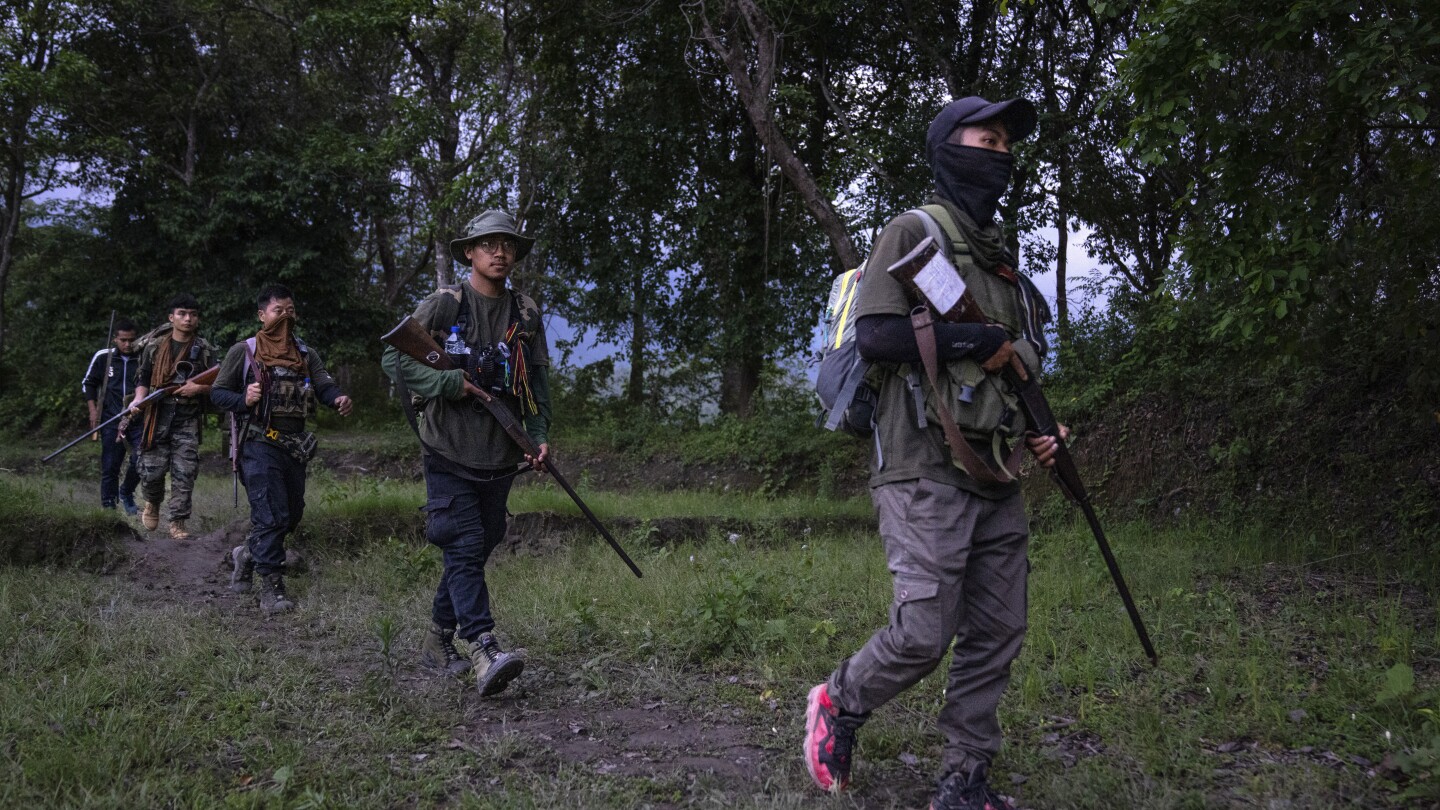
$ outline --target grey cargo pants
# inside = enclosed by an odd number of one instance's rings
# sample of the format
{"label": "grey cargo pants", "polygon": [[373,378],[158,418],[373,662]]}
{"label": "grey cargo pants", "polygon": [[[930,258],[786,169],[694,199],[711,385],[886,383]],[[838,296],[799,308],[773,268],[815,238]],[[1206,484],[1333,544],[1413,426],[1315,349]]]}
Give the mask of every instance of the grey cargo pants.
{"label": "grey cargo pants", "polygon": [[831,699],[847,714],[866,715],[926,676],[941,662],[953,639],[954,649],[944,703],[937,722],[945,739],[941,773],[966,772],[980,762],[990,763],[1003,741],[996,709],[1010,678],[1010,665],[1019,652],[1027,625],[1028,528],[1021,494],[990,501],[946,484],[919,479],[878,486],[872,492],[894,585],[889,626],[877,631],[861,650],[842,663],[829,679]]}

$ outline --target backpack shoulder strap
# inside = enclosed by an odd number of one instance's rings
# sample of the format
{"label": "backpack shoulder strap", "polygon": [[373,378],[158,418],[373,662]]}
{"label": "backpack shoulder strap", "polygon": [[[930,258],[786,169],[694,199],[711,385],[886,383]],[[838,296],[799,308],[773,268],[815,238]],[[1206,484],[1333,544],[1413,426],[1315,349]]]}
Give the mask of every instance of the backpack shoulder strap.
{"label": "backpack shoulder strap", "polygon": [[511,289],[510,323],[513,325],[518,323],[523,325],[524,319],[523,311],[528,309],[538,312],[538,305],[530,298],[521,292]]}
{"label": "backpack shoulder strap", "polygon": [[244,341],[245,349],[245,355],[244,368],[242,374],[242,380],[248,380],[253,372],[258,366],[256,359],[257,338],[251,337]]}
{"label": "backpack shoulder strap", "polygon": [[468,332],[468,314],[467,309],[463,304],[463,292],[461,283],[452,285],[442,285],[438,291],[446,293],[448,298],[453,301],[454,310],[439,322],[444,327],[442,331],[448,335],[451,327],[459,326],[462,336]]}
{"label": "backpack shoulder strap", "polygon": [[927,234],[936,240],[936,244],[949,245],[949,255],[953,262],[956,256],[969,254],[970,250],[961,233],[944,206],[937,204],[929,204],[910,211],[925,223]]}

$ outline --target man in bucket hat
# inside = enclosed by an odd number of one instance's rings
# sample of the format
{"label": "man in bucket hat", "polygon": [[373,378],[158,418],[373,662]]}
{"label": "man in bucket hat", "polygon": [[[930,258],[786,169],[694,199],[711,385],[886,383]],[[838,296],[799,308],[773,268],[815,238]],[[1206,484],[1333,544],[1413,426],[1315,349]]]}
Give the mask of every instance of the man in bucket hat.
{"label": "man in bucket hat", "polygon": [[[520,418],[540,449],[538,457],[526,456],[490,412],[473,399],[481,392],[458,369],[438,372],[388,347],[382,361],[391,377],[421,401],[420,434],[427,491],[427,539],[443,550],[444,569],[432,604],[432,625],[422,645],[422,662],[457,677],[473,668],[481,696],[497,694],[524,669],[524,650],[504,651],[496,637],[484,567],[489,556],[506,534],[506,504],[513,477],[528,464],[537,470],[549,452],[548,350],[540,311],[534,300],[506,286],[514,266],[530,252],[535,240],[519,231],[511,214],[490,209],[471,220],[450,246],[451,256],[470,270],[466,283],[439,288],[422,302],[413,315],[443,346],[448,338],[462,342],[480,384]],[[468,662],[455,647],[456,635],[469,646]]]}
{"label": "man in bucket hat", "polygon": [[[1032,134],[1037,120],[1033,106],[1022,98],[995,102],[968,96],[945,105],[928,129],[925,151],[936,183],[929,205],[894,217],[877,239],[856,301],[857,351],[883,372],[877,400],[870,484],[893,581],[890,622],[809,693],[803,751],[808,772],[820,788],[836,792],[848,786],[857,731],[871,713],[934,670],[954,644],[949,676],[938,724],[944,737],[941,776],[931,808],[1000,810],[1007,802],[987,786],[987,771],[1002,742],[996,711],[1026,629],[1028,528],[1018,482],[965,464],[950,452],[936,410],[937,388],[924,383],[923,363],[910,313],[922,303],[918,294],[885,271],[932,235],[994,325],[935,322],[936,364],[957,401],[945,401],[958,428],[979,461],[1025,435],[999,371],[1016,354],[1037,370],[1046,349],[1043,332],[1049,308],[1022,274],[995,218],[998,201],[1010,182],[1011,144]],[[1054,438],[1028,439],[1028,445],[1042,465],[1053,464]],[[924,412],[919,414],[912,385],[925,391]]]}

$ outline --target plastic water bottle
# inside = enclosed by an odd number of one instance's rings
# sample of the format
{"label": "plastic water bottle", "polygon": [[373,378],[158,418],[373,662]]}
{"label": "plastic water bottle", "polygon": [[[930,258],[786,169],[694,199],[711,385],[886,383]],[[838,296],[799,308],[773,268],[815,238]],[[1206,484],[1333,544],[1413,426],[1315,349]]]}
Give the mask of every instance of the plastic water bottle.
{"label": "plastic water bottle", "polygon": [[460,334],[460,327],[456,325],[451,327],[451,334],[445,339],[444,349],[454,362],[462,368],[468,365],[469,348]]}

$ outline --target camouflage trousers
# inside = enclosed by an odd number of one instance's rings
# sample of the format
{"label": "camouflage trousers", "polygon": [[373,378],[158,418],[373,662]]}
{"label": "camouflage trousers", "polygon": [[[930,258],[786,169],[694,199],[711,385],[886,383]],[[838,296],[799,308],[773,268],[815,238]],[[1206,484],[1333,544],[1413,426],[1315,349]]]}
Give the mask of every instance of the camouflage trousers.
{"label": "camouflage trousers", "polygon": [[191,512],[192,493],[198,470],[198,452],[200,440],[200,416],[173,420],[164,436],[157,438],[151,448],[142,451],[139,462],[139,470],[143,495],[146,502],[160,503],[165,497],[165,474],[170,472],[170,497],[168,502],[167,519],[172,521],[189,519]]}

